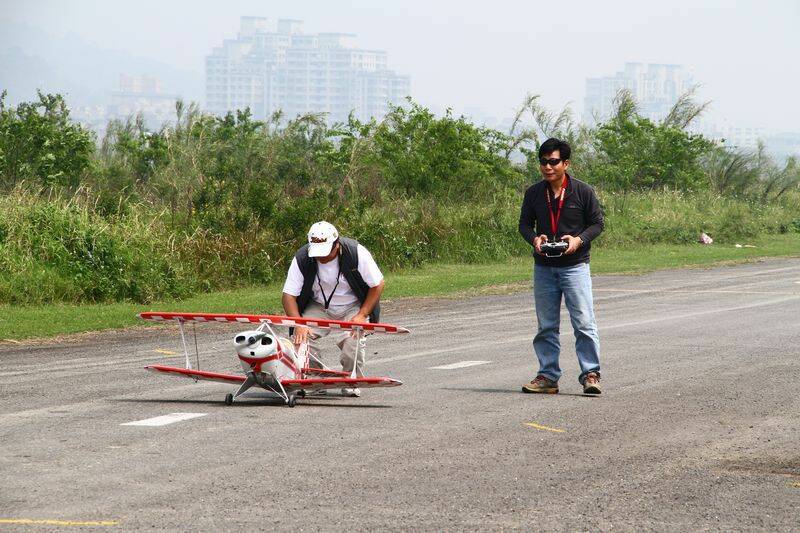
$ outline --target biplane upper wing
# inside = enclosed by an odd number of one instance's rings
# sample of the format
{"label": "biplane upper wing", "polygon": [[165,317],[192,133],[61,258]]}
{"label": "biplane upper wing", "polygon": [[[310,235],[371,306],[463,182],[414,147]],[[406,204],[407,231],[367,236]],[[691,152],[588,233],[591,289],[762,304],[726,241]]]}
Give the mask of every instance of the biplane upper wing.
{"label": "biplane upper wing", "polygon": [[188,378],[196,380],[203,380],[239,384],[243,383],[246,379],[244,376],[227,374],[198,370],[157,365],[151,365],[144,368],[149,371],[166,374],[174,376]]}
{"label": "biplane upper wing", "polygon": [[140,318],[151,321],[218,322],[261,323],[265,322],[271,325],[287,326],[291,327],[300,325],[318,328],[347,330],[358,329],[371,332],[382,333],[409,333],[408,329],[404,327],[381,323],[363,323],[315,318],[290,317],[277,315],[255,315],[239,314],[205,313],[159,312],[144,312],[139,314]]}
{"label": "biplane upper wing", "polygon": [[402,385],[402,381],[386,377],[364,377],[358,378],[336,377],[329,378],[286,379],[280,382],[287,391],[291,391],[300,389],[307,390],[317,390],[339,388],[361,388],[384,387],[392,387]]}

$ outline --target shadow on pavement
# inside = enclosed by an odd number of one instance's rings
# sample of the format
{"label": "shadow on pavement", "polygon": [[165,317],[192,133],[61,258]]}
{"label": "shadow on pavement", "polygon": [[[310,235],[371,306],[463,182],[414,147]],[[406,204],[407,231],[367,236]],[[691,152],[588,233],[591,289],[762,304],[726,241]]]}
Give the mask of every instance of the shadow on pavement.
{"label": "shadow on pavement", "polygon": [[298,405],[307,405],[317,407],[351,408],[387,409],[395,408],[391,405],[377,404],[362,404],[358,403],[348,404],[350,403],[341,404],[317,403],[315,398],[314,401],[310,402],[306,400],[302,400],[298,401]]}
{"label": "shadow on pavement", "polygon": [[442,390],[455,391],[477,392],[488,393],[501,393],[518,394],[520,390],[516,389],[509,389],[489,388],[459,387],[443,387]]}
{"label": "shadow on pavement", "polygon": [[511,389],[487,388],[479,388],[465,387],[461,388],[457,387],[443,387],[442,390],[487,393],[504,393],[525,396],[554,397],[563,396],[567,396],[585,398],[595,398],[600,396],[594,395],[586,395],[579,393],[560,392],[556,394],[524,394],[519,388]]}
{"label": "shadow on pavement", "polygon": [[[134,403],[157,404],[191,404],[200,405],[204,404],[209,405],[224,405],[224,399],[142,399],[118,398],[107,400],[116,403]],[[248,404],[249,405],[272,405],[279,406],[285,403],[277,398],[261,398],[257,399],[253,398],[245,398],[242,400],[237,400],[232,406]]]}
{"label": "shadow on pavement", "polygon": [[[385,409],[395,407],[390,405],[376,404],[350,403],[352,400],[348,398],[335,397],[331,398],[320,398],[298,399],[298,406],[304,405],[318,407],[351,408]],[[119,398],[107,400],[116,403],[172,404],[215,405],[225,405],[223,400],[201,399],[142,399]],[[273,406],[278,407],[285,406],[285,402],[281,399],[277,398],[263,398],[244,397],[228,407],[265,406]],[[326,403],[331,400],[338,402],[344,400],[344,403]]]}

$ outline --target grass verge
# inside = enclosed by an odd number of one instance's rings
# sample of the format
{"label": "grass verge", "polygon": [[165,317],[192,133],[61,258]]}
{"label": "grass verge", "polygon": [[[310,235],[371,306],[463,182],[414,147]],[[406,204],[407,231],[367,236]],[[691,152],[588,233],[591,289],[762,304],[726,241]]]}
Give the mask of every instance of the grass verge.
{"label": "grass verge", "polygon": [[[135,317],[137,313],[149,309],[156,310],[259,313],[279,313],[282,282],[271,285],[210,293],[178,301],[157,302],[149,306],[127,303],[108,304],[19,306],[0,305],[0,339],[9,342],[91,331],[128,327],[143,323]],[[600,248],[593,250],[592,265],[593,274],[636,274],[662,269],[709,266],[728,263],[745,262],[767,257],[800,256],[800,234],[788,233],[759,240],[754,248],[737,248],[732,245],[650,245],[633,248]],[[459,296],[486,292],[488,288],[523,287],[531,277],[531,257],[521,257],[490,264],[434,264],[415,269],[401,270],[387,275],[386,299],[450,295]]]}

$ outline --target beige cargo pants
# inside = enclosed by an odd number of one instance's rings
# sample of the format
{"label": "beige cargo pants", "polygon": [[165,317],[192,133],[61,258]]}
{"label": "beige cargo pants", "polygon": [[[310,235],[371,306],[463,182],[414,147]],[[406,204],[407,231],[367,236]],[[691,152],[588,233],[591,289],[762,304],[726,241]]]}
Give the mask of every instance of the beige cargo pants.
{"label": "beige cargo pants", "polygon": [[[356,362],[356,377],[364,377],[366,343],[363,337],[358,341],[352,336],[352,331],[341,331],[326,329],[311,328],[308,344],[310,351],[318,360],[322,361],[321,352],[321,339],[330,335],[341,351],[340,361],[343,371],[352,372],[354,361]],[[317,302],[311,301],[301,315],[305,318],[321,318],[335,320],[349,320],[360,311],[360,303],[344,307],[330,307],[327,311]],[[312,360],[309,366],[316,366]]]}

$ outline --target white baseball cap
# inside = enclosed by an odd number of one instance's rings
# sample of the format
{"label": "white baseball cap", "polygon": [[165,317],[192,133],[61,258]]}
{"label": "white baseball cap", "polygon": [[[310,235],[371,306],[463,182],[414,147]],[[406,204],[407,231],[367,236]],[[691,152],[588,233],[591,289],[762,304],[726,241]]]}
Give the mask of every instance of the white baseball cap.
{"label": "white baseball cap", "polygon": [[308,233],[308,238],[309,244],[308,255],[313,258],[318,257],[324,257],[330,254],[332,249],[333,245],[339,237],[338,231],[333,225],[326,221],[320,221],[312,225]]}

